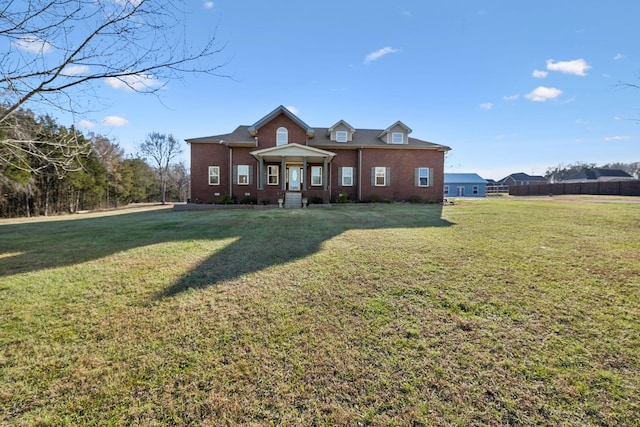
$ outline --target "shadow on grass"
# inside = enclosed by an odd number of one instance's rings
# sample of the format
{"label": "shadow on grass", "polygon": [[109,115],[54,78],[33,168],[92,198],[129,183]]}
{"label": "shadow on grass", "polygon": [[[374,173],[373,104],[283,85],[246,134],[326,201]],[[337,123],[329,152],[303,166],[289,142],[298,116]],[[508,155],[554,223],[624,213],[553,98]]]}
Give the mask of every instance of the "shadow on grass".
{"label": "shadow on grass", "polygon": [[191,288],[204,288],[276,265],[282,264],[306,257],[318,251],[323,243],[347,230],[364,229],[443,227],[452,225],[442,218],[442,205],[378,205],[372,206],[354,205],[317,209],[284,210],[280,209],[186,211],[176,212],[167,210],[125,214],[113,216],[18,224],[0,225],[0,277],[15,274],[78,264],[134,248],[165,242],[206,239],[211,240],[234,238],[234,242],[220,250],[157,295],[161,298],[173,296]]}

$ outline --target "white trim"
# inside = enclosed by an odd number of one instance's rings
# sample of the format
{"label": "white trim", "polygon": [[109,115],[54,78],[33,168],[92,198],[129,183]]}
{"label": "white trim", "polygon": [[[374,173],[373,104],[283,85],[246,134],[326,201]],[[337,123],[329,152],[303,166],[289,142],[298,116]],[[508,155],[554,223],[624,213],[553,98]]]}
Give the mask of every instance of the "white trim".
{"label": "white trim", "polygon": [[[249,165],[237,165],[237,184],[240,185],[249,185]],[[246,173],[241,173],[241,168],[244,169],[246,168]],[[246,182],[242,182],[241,176],[242,177],[246,177]]]}
{"label": "white trim", "polygon": [[287,128],[283,127],[279,127],[276,132],[276,146],[280,146],[288,144],[288,132]]}
{"label": "white trim", "polygon": [[[323,167],[321,166],[311,166],[311,186],[322,186],[323,184]],[[315,182],[314,180],[315,178],[319,178],[319,182]],[[319,172],[315,175],[314,172]]]}
{"label": "white trim", "polygon": [[[378,187],[382,187],[386,186],[387,177],[386,176],[386,167],[374,167],[374,186]],[[382,182],[381,185],[378,181],[378,178],[382,178]]]}
{"label": "white trim", "polygon": [[[421,187],[429,187],[431,183],[429,181],[430,173],[429,168],[425,167],[419,167],[418,170],[418,186]],[[426,184],[423,184],[421,180],[426,179]],[[424,173],[422,172],[426,173],[426,176],[422,174]]]}
{"label": "white trim", "polygon": [[[280,176],[279,165],[267,165],[267,185],[279,185],[279,178]],[[275,182],[270,182],[270,177],[275,177]],[[274,171],[275,169],[275,173],[271,173]]]}
{"label": "white trim", "polygon": [[[208,169],[208,185],[212,186],[213,185],[220,185],[220,167],[218,166],[209,166]],[[212,173],[213,169],[217,171],[215,175],[216,179],[217,177],[217,182],[212,182],[212,177],[213,177]]]}
{"label": "white trim", "polygon": [[[342,170],[342,177],[341,186],[346,187],[352,187],[353,185],[354,174],[353,173],[354,168],[352,167],[343,167]],[[349,184],[345,183],[345,178],[347,178],[350,180]],[[349,173],[345,175],[345,170],[346,172],[348,169]]]}

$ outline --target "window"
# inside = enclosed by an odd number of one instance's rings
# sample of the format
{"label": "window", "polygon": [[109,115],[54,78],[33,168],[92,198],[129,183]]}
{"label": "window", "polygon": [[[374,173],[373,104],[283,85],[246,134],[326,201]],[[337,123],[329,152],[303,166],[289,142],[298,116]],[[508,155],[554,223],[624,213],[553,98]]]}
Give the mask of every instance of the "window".
{"label": "window", "polygon": [[311,171],[311,185],[314,186],[321,186],[322,184],[322,176],[323,168],[320,166],[312,166]]}
{"label": "window", "polygon": [[341,168],[341,185],[344,186],[353,186],[353,167],[345,167]]}
{"label": "window", "polygon": [[268,165],[270,166],[267,166],[267,184],[270,185],[278,185],[279,181],[279,166],[272,165]]}
{"label": "window", "polygon": [[288,131],[285,127],[281,127],[277,129],[277,133],[276,144],[278,146],[288,144]]}
{"label": "window", "polygon": [[476,195],[479,193],[479,186],[475,185],[473,187],[473,194]]}
{"label": "window", "polygon": [[220,170],[219,166],[209,166],[208,171],[209,181],[209,185],[219,185],[220,183]]}
{"label": "window", "polygon": [[430,168],[417,168],[417,185],[421,187],[426,187],[430,186]]}
{"label": "window", "polygon": [[347,131],[336,131],[336,141],[339,142],[347,142],[348,138],[348,136]]}
{"label": "window", "polygon": [[238,165],[237,168],[237,184],[242,185],[248,185],[249,183],[249,166],[247,165]]}
{"label": "window", "polygon": [[394,144],[403,144],[404,142],[404,140],[403,133],[397,132],[393,132],[392,134],[391,143]]}
{"label": "window", "polygon": [[386,184],[386,172],[387,168],[383,167],[375,167],[374,170],[374,185],[377,186],[385,186]]}
{"label": "window", "polygon": [[449,194],[449,185],[445,185],[444,188],[444,194],[447,195]]}

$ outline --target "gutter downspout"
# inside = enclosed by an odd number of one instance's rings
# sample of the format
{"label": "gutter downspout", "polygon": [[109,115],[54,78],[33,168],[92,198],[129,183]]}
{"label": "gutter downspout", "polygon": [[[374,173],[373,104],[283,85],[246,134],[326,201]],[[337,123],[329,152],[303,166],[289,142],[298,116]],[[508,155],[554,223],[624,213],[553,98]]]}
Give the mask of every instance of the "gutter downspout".
{"label": "gutter downspout", "polygon": [[232,194],[233,189],[232,184],[233,186],[233,158],[232,147],[229,147],[229,197],[233,199],[233,192]]}
{"label": "gutter downspout", "polygon": [[361,200],[362,172],[362,148],[358,148],[358,178],[357,197],[359,203]]}

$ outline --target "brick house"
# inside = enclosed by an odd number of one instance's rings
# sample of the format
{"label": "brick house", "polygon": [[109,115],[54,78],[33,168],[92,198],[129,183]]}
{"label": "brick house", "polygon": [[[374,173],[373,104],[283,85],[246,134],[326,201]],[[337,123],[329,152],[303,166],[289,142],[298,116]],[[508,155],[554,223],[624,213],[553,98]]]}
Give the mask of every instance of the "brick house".
{"label": "brick house", "polygon": [[316,203],[334,202],[339,198],[355,201],[410,200],[443,201],[444,154],[451,148],[410,137],[411,129],[399,121],[384,129],[356,129],[342,119],[330,127],[312,128],[282,105],[253,124],[239,126],[231,133],[205,137],[187,139],[191,153],[191,197],[194,202],[214,203],[226,198],[259,203],[276,203],[279,198],[284,198],[298,207],[302,197]]}

